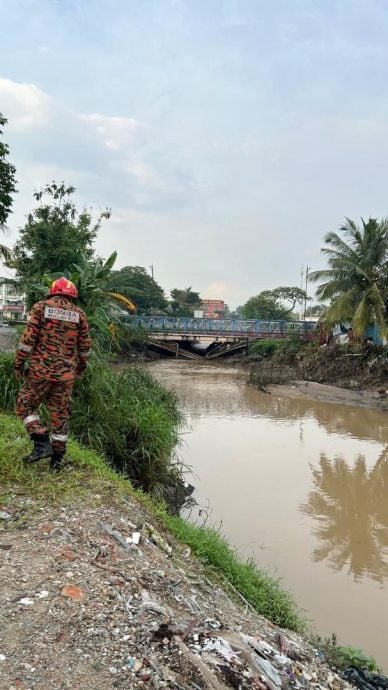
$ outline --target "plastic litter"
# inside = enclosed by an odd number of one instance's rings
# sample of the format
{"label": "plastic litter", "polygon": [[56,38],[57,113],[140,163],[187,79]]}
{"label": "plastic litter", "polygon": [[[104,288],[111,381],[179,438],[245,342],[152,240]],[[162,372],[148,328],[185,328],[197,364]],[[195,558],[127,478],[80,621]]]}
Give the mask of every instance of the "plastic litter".
{"label": "plastic litter", "polygon": [[172,554],[172,548],[167,542],[155,529],[151,524],[145,523],[143,528],[150,541],[157,546],[169,556],[173,555]]}
{"label": "plastic litter", "polygon": [[343,678],[349,681],[360,690],[384,690],[388,688],[388,677],[375,673],[371,673],[367,671],[363,671],[352,668],[348,668],[343,673]]}
{"label": "plastic litter", "polygon": [[26,597],[24,597],[18,601],[18,604],[24,606],[30,606],[34,605],[34,600],[30,598]]}
{"label": "plastic litter", "polygon": [[129,669],[137,673],[143,668],[143,664],[140,660],[135,657],[129,657],[127,661],[127,665]]}
{"label": "plastic litter", "polygon": [[0,520],[7,520],[11,519],[12,516],[8,513],[5,511],[0,511]]}
{"label": "plastic litter", "polygon": [[49,592],[45,590],[42,590],[42,591],[35,594],[36,598],[41,599],[47,598],[49,596]]}
{"label": "plastic litter", "polygon": [[234,662],[240,663],[238,655],[232,648],[230,644],[224,639],[220,637],[216,637],[218,638],[208,640],[203,647],[203,651],[207,652],[211,652],[219,654],[222,658],[229,662],[236,661]]}
{"label": "plastic litter", "polygon": [[142,590],[142,603],[139,608],[142,610],[149,610],[159,614],[166,617],[167,619],[171,620],[174,616],[173,612],[171,608],[167,606],[163,606],[158,602],[152,599],[149,594],[146,590]]}

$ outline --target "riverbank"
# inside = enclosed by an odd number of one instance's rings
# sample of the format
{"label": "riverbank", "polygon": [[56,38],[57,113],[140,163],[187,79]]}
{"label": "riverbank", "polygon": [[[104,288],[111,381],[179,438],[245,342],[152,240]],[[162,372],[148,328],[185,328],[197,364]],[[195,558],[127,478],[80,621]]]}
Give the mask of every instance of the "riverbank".
{"label": "riverbank", "polygon": [[386,347],[370,345],[364,346],[352,345],[319,347],[315,345],[305,345],[293,342],[279,345],[271,355],[248,357],[246,364],[249,369],[249,382],[263,391],[276,390],[287,395],[302,395],[326,402],[334,402],[383,410],[388,410],[388,351]]}
{"label": "riverbank", "polygon": [[20,460],[27,448],[27,441],[17,420],[0,414],[0,474],[2,490],[0,511],[0,545],[3,555],[1,569],[0,686],[40,690],[70,688],[102,690],[108,687],[201,688],[290,688],[296,686],[339,689],[351,687],[328,667],[306,638],[278,627],[257,613],[258,606],[272,606],[272,620],[280,616],[298,628],[301,624],[291,599],[275,582],[251,564],[243,564],[215,531],[197,528],[165,513],[107,467],[102,458],[72,442],[70,449],[71,465],[58,475],[50,475],[44,462],[25,469]]}
{"label": "riverbank", "polygon": [[337,386],[318,383],[311,381],[297,380],[290,384],[273,384],[268,386],[268,393],[289,397],[298,397],[307,398],[327,403],[335,403],[359,407],[365,407],[384,411],[388,411],[388,398],[377,391],[371,390],[352,390],[348,388],[341,388]]}

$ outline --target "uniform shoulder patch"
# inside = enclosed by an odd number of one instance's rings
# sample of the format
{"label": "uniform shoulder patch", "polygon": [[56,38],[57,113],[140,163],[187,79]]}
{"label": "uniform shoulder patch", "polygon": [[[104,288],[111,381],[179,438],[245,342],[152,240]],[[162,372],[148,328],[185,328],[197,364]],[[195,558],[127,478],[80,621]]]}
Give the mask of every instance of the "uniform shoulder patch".
{"label": "uniform shoulder patch", "polygon": [[79,323],[80,319],[80,315],[78,311],[69,310],[57,307],[52,307],[46,306],[45,308],[44,315],[46,320],[55,320],[73,323]]}

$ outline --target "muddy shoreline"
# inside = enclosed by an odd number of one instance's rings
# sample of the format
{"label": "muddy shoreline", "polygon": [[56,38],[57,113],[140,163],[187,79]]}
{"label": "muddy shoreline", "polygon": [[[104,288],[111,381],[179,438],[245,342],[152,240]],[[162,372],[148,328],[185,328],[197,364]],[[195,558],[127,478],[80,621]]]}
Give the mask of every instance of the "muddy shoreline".
{"label": "muddy shoreline", "polygon": [[353,390],[332,385],[318,383],[313,381],[297,380],[290,384],[272,384],[267,387],[268,393],[297,398],[303,397],[328,403],[346,404],[350,406],[365,407],[384,411],[388,411],[388,395],[384,397],[376,391],[370,390]]}

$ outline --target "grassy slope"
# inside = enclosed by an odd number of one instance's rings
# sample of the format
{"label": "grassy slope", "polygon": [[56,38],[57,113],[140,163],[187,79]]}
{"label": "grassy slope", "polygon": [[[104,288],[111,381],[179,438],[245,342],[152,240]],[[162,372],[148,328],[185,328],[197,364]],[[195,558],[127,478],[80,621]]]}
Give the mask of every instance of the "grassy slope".
{"label": "grassy slope", "polygon": [[100,495],[102,500],[119,500],[130,494],[138,499],[172,533],[179,539],[189,545],[192,550],[207,567],[220,574],[259,612],[278,625],[301,631],[304,626],[290,594],[282,590],[277,580],[257,568],[253,563],[241,561],[223,537],[213,530],[192,525],[180,518],[169,515],[162,506],[156,504],[149,498],[139,492],[135,492],[127,480],[120,476],[109,467],[102,457],[93,451],[84,448],[74,441],[69,443],[69,455],[73,463],[73,470],[57,475],[53,475],[47,471],[47,464],[43,462],[29,467],[22,466],[21,458],[28,452],[29,444],[22,426],[14,417],[0,414],[0,501],[7,502],[7,497],[15,491],[15,487],[45,501],[67,502],[84,495]]}

